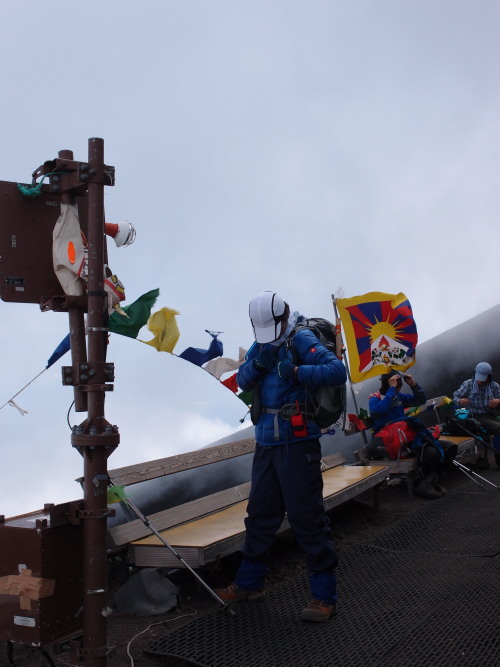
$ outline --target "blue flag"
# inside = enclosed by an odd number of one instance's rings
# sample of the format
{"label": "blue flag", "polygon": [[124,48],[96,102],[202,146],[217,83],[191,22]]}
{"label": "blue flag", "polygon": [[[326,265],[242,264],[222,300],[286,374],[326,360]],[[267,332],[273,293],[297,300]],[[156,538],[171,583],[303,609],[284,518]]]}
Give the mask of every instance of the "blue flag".
{"label": "blue flag", "polygon": [[223,352],[223,343],[217,339],[220,332],[212,332],[208,330],[204,330],[212,336],[212,340],[208,349],[205,349],[189,347],[178,356],[200,367],[207,362],[214,358],[222,356]]}
{"label": "blue flag", "polygon": [[52,354],[47,363],[46,368],[48,368],[52,365],[65,354],[70,350],[70,334],[68,333],[66,337],[61,341]]}

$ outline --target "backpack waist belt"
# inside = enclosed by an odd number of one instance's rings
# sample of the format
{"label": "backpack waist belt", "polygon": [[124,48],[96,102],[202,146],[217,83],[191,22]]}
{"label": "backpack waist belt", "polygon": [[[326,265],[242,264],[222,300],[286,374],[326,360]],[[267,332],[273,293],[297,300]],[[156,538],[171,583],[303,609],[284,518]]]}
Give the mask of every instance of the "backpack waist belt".
{"label": "backpack waist belt", "polygon": [[[289,421],[292,415],[297,414],[297,407],[296,403],[285,404],[285,405],[278,409],[269,408],[265,406],[261,408],[263,413],[275,415],[274,420],[274,439],[279,440],[279,433],[278,416],[281,416],[284,420]],[[306,419],[311,419],[310,406],[306,403],[299,403],[298,405],[299,411],[305,415]]]}

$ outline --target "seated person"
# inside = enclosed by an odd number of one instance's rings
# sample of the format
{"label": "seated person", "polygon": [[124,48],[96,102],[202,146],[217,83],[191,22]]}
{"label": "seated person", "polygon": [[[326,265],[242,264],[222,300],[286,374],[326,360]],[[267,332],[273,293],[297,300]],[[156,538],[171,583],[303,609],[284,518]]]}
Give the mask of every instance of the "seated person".
{"label": "seated person", "polygon": [[[453,401],[461,407],[466,407],[472,417],[478,421],[488,434],[493,436],[493,447],[495,451],[495,461],[497,469],[500,469],[500,420],[497,416],[500,406],[500,385],[492,380],[492,366],[486,362],[479,362],[475,368],[472,378],[465,380],[453,395]],[[490,468],[485,447],[485,455],[477,459],[477,465],[483,468]]]}
{"label": "seated person", "polygon": [[[424,390],[415,382],[411,375],[403,375],[394,370],[381,376],[381,386],[378,392],[371,394],[369,398],[369,410],[373,425],[373,437],[367,449],[374,458],[380,458],[385,452],[384,442],[376,434],[387,424],[397,422],[405,419],[405,408],[424,405],[426,401]],[[422,497],[430,499],[437,499],[446,493],[445,489],[439,484],[439,477],[451,464],[457,452],[457,446],[446,443],[438,443],[423,426],[418,434],[422,441],[421,446],[409,455],[419,455],[419,464],[422,480],[414,492]],[[412,390],[412,394],[400,393],[404,380]]]}

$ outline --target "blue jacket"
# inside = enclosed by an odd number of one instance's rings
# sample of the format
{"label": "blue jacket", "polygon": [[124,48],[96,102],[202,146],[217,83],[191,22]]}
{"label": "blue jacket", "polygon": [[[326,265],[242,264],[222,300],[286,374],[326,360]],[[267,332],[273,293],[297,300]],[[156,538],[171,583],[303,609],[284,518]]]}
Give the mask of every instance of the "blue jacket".
{"label": "blue jacket", "polygon": [[419,385],[416,383],[412,390],[413,394],[409,394],[397,393],[396,387],[389,387],[384,397],[379,391],[369,396],[369,412],[372,419],[374,433],[388,423],[403,419],[405,415],[404,411],[405,407],[409,407],[423,405],[426,401],[425,393]]}
{"label": "blue jacket", "polygon": [[[254,360],[264,348],[276,349],[275,345],[254,343],[246,355],[246,360],[239,369],[237,377],[238,385],[245,391],[251,391],[261,381],[258,389],[262,407],[276,411],[288,404],[307,402],[305,384],[312,388],[324,385],[331,386],[344,384],[346,380],[346,370],[344,364],[320,342],[313,332],[307,329],[301,329],[293,336],[293,345],[295,353],[295,365],[299,366],[296,379],[281,379],[276,368],[279,361],[287,358],[293,361],[291,351],[287,350],[285,342],[277,348],[276,364],[270,371],[262,372],[255,367]],[[294,434],[290,422],[277,414],[262,412],[255,429],[256,439],[259,444],[266,445],[286,444],[291,441],[318,438],[321,434],[320,428],[313,422],[307,421],[307,435],[298,439]]]}

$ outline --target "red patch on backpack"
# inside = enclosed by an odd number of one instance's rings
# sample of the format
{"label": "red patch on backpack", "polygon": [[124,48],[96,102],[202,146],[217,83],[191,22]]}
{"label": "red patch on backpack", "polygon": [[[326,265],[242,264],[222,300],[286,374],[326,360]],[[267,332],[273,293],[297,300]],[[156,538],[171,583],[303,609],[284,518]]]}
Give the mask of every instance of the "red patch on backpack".
{"label": "red patch on backpack", "polygon": [[310,348],[310,353],[314,353],[316,352],[316,348],[315,347],[311,347],[313,348]]}

